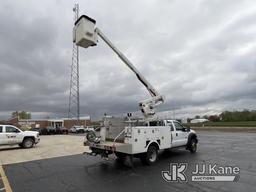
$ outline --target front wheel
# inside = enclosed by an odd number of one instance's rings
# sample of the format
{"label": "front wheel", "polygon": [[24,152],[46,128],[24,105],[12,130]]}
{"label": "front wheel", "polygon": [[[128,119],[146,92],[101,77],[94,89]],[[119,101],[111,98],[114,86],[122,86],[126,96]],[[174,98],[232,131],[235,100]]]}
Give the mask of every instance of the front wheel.
{"label": "front wheel", "polygon": [[34,140],[31,138],[25,138],[22,144],[23,147],[26,148],[32,148],[34,144]]}
{"label": "front wheel", "polygon": [[197,149],[197,143],[196,139],[191,139],[190,146],[189,147],[189,151],[192,153],[196,153]]}
{"label": "front wheel", "polygon": [[146,153],[142,154],[140,158],[142,163],[146,165],[151,165],[155,163],[157,161],[158,157],[158,151],[156,147],[152,145],[150,146],[149,147]]}

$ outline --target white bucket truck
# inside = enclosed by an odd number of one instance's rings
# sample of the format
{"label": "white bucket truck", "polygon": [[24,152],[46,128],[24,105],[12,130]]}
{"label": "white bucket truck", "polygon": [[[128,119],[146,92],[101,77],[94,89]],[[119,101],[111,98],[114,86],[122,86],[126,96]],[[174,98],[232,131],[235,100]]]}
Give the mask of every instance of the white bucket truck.
{"label": "white bucket truck", "polygon": [[155,115],[154,107],[164,102],[164,97],[157,92],[153,87],[135,67],[113,44],[102,32],[100,29],[95,27],[96,21],[86,15],[82,15],[75,23],[73,31],[73,40],[78,46],[86,48],[97,45],[99,36],[135,74],[140,82],[145,86],[151,96],[151,98],[139,102],[139,107],[144,117],[143,119],[132,119],[131,114],[128,114],[126,118],[122,118],[104,117],[104,124],[99,137],[93,132],[88,132],[84,145],[89,146],[91,150],[90,154],[95,155],[99,154],[103,157],[108,157],[109,154],[115,154],[118,158],[133,157],[138,157],[146,164],[151,164],[157,161],[158,154],[158,150],[180,147],[184,147],[192,153],[196,153],[198,140],[195,131],[185,127],[177,121],[165,119],[158,119]]}

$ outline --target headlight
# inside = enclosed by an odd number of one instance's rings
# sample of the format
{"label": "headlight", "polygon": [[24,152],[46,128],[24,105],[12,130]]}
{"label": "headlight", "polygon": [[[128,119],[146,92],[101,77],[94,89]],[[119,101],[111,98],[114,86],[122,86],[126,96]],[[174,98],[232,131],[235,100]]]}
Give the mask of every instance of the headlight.
{"label": "headlight", "polygon": [[39,133],[37,133],[37,137],[39,137]]}

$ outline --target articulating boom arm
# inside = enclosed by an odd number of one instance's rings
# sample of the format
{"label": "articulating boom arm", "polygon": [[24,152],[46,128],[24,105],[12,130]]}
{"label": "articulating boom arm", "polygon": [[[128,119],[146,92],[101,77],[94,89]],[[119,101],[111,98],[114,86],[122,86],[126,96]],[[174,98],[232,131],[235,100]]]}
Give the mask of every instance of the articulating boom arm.
{"label": "articulating boom arm", "polygon": [[95,46],[97,43],[97,37],[99,36],[119,57],[135,74],[139,80],[147,89],[152,97],[146,100],[139,102],[139,106],[143,114],[146,118],[151,117],[155,114],[154,109],[154,107],[164,102],[164,100],[163,96],[159,95],[158,93],[153,87],[143,76],[128,59],[125,55],[123,55],[121,51],[118,50],[108,38],[104,35],[100,29],[96,28],[95,27],[96,21],[91,18],[87,17],[89,16],[82,15],[75,23],[74,32],[74,37],[73,41],[79,46],[86,48],[90,46]]}
{"label": "articulating boom arm", "polygon": [[150,117],[154,115],[155,114],[154,109],[154,107],[160,104],[164,101],[163,96],[159,95],[158,93],[153,87],[143,76],[135,67],[124,54],[116,48],[110,40],[102,33],[100,29],[96,28],[95,31],[110,48],[116,53],[119,57],[135,74],[139,80],[147,89],[152,97],[152,98],[139,102],[139,105],[141,110],[145,117]]}

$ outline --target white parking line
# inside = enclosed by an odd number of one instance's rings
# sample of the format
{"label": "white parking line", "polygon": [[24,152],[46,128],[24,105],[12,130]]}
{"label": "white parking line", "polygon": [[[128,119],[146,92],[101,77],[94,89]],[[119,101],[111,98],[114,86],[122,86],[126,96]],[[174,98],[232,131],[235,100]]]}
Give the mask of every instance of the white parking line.
{"label": "white parking line", "polygon": [[0,191],[6,190],[4,191],[8,192],[12,192],[12,190],[9,183],[7,176],[6,176],[3,168],[0,164],[0,172],[1,178],[3,182],[3,184],[5,188],[1,188]]}

